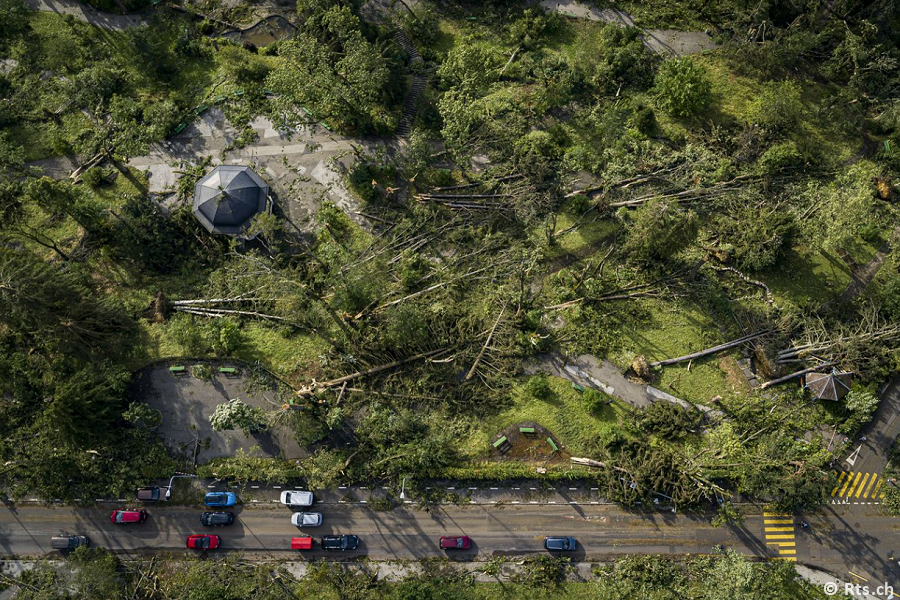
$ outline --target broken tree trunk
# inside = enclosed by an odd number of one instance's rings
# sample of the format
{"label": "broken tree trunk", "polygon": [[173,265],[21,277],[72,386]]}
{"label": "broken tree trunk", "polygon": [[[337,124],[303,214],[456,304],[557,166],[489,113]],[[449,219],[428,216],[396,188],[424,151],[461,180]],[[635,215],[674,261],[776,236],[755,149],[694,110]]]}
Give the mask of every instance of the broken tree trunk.
{"label": "broken tree trunk", "polygon": [[759,386],[761,390],[790,380],[820,369],[832,366],[832,362],[827,362],[822,364],[791,373],[791,374],[775,379],[766,382]]}
{"label": "broken tree trunk", "polygon": [[297,390],[295,395],[306,398],[319,391],[325,390],[352,380],[357,378],[374,374],[400,366],[408,363],[439,355],[448,351],[447,347],[422,353],[403,359],[391,362],[335,379],[322,382],[317,382],[313,381],[311,385]]}
{"label": "broken tree trunk", "polygon": [[769,329],[764,331],[758,332],[697,352],[675,358],[658,361],[648,364],[651,368],[660,366],[664,366],[695,359],[712,354],[734,347],[761,337],[770,333]]}
{"label": "broken tree trunk", "polygon": [[505,305],[501,310],[499,315],[492,328],[490,331],[486,341],[472,365],[465,378],[466,381],[470,380],[473,376],[476,368],[481,360],[490,343],[495,331],[501,320],[505,310]]}

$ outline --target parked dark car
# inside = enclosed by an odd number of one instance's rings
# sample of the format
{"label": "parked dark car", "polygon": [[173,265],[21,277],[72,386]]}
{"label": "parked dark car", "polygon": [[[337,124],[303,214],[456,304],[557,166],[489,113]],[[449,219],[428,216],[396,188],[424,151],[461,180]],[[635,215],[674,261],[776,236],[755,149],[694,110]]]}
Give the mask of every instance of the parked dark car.
{"label": "parked dark car", "polygon": [[550,551],[575,551],[577,544],[575,537],[554,537],[545,537],[544,548]]}
{"label": "parked dark car", "polygon": [[165,499],[164,497],[164,493],[160,487],[146,487],[142,488],[138,488],[136,496],[138,501],[145,502],[158,502]]}
{"label": "parked dark car", "polygon": [[203,526],[225,526],[233,524],[235,518],[233,513],[229,512],[204,512],[201,516],[200,521]]}
{"label": "parked dark car", "polygon": [[147,518],[147,512],[141,509],[126,509],[122,510],[115,510],[111,513],[110,522],[117,524],[126,524],[143,523]]}
{"label": "parked dark car", "polygon": [[55,536],[51,538],[51,548],[59,550],[73,550],[81,546],[90,547],[90,541],[87,536],[79,535],[62,535],[60,536]]}
{"label": "parked dark car", "polygon": [[359,544],[359,538],[355,535],[351,535],[336,535],[324,536],[321,541],[322,548],[326,550],[339,551],[353,550],[357,548]]}
{"label": "parked dark car", "polygon": [[445,550],[452,549],[469,549],[471,546],[471,539],[467,536],[442,536],[440,539],[440,548]]}
{"label": "parked dark car", "polygon": [[188,535],[186,547],[190,549],[196,549],[201,550],[214,549],[218,547],[221,539],[216,535],[203,534],[201,535]]}

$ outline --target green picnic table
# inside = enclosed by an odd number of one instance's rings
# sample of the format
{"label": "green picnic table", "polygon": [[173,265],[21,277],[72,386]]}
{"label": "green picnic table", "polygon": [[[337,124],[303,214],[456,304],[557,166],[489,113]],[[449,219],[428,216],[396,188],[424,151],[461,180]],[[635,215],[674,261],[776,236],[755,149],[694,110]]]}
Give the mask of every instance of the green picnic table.
{"label": "green picnic table", "polygon": [[506,436],[502,436],[492,444],[494,448],[499,448],[508,441]]}
{"label": "green picnic table", "polygon": [[186,367],[182,365],[177,365],[175,366],[170,366],[169,369],[170,373],[175,374],[182,374],[186,373]]}
{"label": "green picnic table", "polygon": [[557,445],[552,439],[551,437],[548,437],[547,440],[554,452],[558,451],[559,449]]}
{"label": "green picnic table", "polygon": [[228,375],[233,375],[237,374],[238,370],[236,368],[232,367],[220,367],[219,370],[220,373]]}
{"label": "green picnic table", "polygon": [[534,434],[535,432],[535,428],[533,427],[520,427],[518,432],[525,434]]}

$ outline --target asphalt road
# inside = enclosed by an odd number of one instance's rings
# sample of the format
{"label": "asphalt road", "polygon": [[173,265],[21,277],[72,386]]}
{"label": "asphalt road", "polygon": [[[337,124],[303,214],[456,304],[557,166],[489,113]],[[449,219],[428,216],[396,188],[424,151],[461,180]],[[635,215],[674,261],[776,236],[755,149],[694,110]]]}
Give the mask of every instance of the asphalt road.
{"label": "asphalt road", "polygon": [[[109,523],[110,508],[50,507],[27,505],[0,508],[0,555],[26,557],[50,554],[49,537],[60,533],[88,535],[94,544],[125,554],[142,554],[160,551],[184,551],[186,535],[213,531],[222,537],[222,551],[242,550],[257,558],[314,557],[329,555],[344,559],[364,556],[376,560],[403,560],[445,555],[437,546],[440,535],[469,535],[473,541],[473,549],[449,554],[463,561],[482,560],[495,556],[520,556],[544,552],[542,545],[544,535],[572,535],[580,541],[578,551],[569,555],[576,561],[601,561],[632,553],[675,555],[711,553],[720,544],[752,557],[776,558],[780,551],[768,541],[763,514],[748,515],[740,527],[711,527],[708,515],[658,513],[646,514],[630,513],[614,505],[439,506],[428,512],[406,506],[382,513],[359,505],[316,505],[326,518],[322,527],[305,530],[316,538],[329,533],[356,533],[362,541],[359,550],[346,553],[328,553],[318,550],[301,554],[289,550],[291,536],[305,535],[290,524],[290,509],[267,505],[234,508],[238,518],[233,527],[207,528],[199,526],[200,509],[162,505],[147,507],[150,515],[146,523],[137,525],[116,525]],[[856,575],[863,580],[900,584],[900,522],[881,513],[878,506],[830,506],[815,515],[787,517],[789,536],[799,562],[834,573],[848,581]],[[798,526],[801,518],[812,525],[807,529]]]}

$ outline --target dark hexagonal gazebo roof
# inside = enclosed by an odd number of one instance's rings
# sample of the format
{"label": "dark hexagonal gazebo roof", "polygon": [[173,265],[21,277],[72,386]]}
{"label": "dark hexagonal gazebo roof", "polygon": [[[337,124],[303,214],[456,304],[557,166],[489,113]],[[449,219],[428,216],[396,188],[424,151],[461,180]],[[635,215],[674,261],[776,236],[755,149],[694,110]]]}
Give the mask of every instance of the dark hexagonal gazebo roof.
{"label": "dark hexagonal gazebo roof", "polygon": [[193,205],[193,213],[209,232],[237,236],[243,235],[256,215],[269,210],[268,199],[269,186],[248,166],[223,165],[217,167],[196,183]]}

